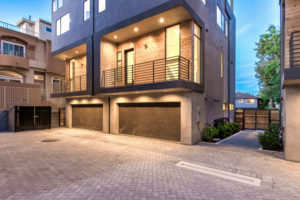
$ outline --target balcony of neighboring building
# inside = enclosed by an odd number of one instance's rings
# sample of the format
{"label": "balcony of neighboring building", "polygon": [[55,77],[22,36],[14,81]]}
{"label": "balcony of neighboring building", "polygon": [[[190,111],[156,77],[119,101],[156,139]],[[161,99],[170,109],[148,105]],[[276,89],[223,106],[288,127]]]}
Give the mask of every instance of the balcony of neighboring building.
{"label": "balcony of neighboring building", "polygon": [[96,93],[108,93],[127,92],[143,90],[175,89],[179,91],[186,90],[203,91],[203,86],[202,53],[202,44],[201,39],[202,30],[201,26],[197,24],[187,10],[182,7],[177,7],[161,13],[107,34],[101,37],[100,51],[100,87]]}
{"label": "balcony of neighboring building", "polygon": [[17,40],[14,42],[12,42],[5,38],[3,40],[1,37],[0,52],[0,66],[11,67],[24,69],[28,70],[29,68],[29,60],[26,55],[26,46],[22,42],[18,42]]}
{"label": "balcony of neighboring building", "polygon": [[66,74],[64,79],[62,79],[53,83],[53,93],[50,95],[53,97],[59,97],[74,96],[83,95],[87,94],[87,67],[86,44],[83,44],[76,47],[61,53],[55,56],[54,58],[64,61]]}

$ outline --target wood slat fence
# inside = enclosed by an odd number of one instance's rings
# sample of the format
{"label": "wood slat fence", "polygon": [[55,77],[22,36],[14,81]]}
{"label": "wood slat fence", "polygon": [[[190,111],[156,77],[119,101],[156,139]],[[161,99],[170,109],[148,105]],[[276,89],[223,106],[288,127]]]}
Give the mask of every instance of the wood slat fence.
{"label": "wood slat fence", "polygon": [[265,130],[269,128],[271,124],[280,124],[280,111],[278,110],[270,110],[250,109],[237,109],[235,113],[235,117],[236,121],[240,123],[241,129],[252,130]]}

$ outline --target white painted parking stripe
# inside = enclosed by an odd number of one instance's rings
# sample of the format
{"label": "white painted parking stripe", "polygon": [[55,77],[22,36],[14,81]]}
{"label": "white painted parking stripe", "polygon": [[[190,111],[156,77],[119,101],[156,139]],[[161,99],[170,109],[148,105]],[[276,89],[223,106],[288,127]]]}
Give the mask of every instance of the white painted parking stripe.
{"label": "white painted parking stripe", "polygon": [[261,183],[261,180],[256,178],[246,176],[238,174],[236,174],[224,171],[206,167],[199,165],[194,164],[182,161],[178,163],[177,162],[176,166],[183,168],[189,169],[195,171],[210,175],[238,182],[251,185],[258,187],[260,187]]}

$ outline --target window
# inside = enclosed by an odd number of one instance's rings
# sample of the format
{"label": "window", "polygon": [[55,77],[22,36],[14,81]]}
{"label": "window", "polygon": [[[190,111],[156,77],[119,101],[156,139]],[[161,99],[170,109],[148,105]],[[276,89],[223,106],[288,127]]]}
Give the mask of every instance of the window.
{"label": "window", "polygon": [[69,31],[70,27],[70,15],[69,13],[65,15],[59,19],[58,19],[56,24],[57,30],[57,36],[58,36],[68,31]]}
{"label": "window", "polygon": [[25,51],[25,46],[23,45],[10,42],[6,41],[1,41],[1,50],[2,54],[11,55],[22,57],[26,58]]}
{"label": "window", "polygon": [[218,26],[222,29],[223,32],[225,32],[225,25],[226,27],[225,22],[225,17],[222,12],[219,6],[217,6],[217,22]]}
{"label": "window", "polygon": [[254,104],[255,103],[255,99],[247,99],[247,104]]}
{"label": "window", "polygon": [[117,52],[117,80],[120,81],[122,80],[122,52],[120,51],[121,52]]}
{"label": "window", "polygon": [[[228,111],[228,103],[224,103],[223,106],[223,111]],[[233,104],[229,104],[229,107],[230,111],[234,110],[234,105]]]}
{"label": "window", "polygon": [[52,80],[53,85],[54,84],[56,84],[60,83],[60,78],[54,77]]}
{"label": "window", "polygon": [[223,78],[224,76],[224,54],[222,50],[221,52],[221,58],[220,71],[220,77]]}
{"label": "window", "polygon": [[217,7],[217,24],[218,24],[221,29],[222,27],[222,13],[218,5]]}
{"label": "window", "polygon": [[202,0],[203,4],[206,5],[206,0]]}
{"label": "window", "polygon": [[244,100],[243,99],[239,99],[239,103],[244,103]]}
{"label": "window", "polygon": [[58,7],[57,8],[58,4],[57,6],[58,1],[56,0],[54,0],[53,3],[53,12],[55,12],[56,11]]}
{"label": "window", "polygon": [[100,13],[106,9],[106,0],[98,0],[98,12]]}
{"label": "window", "polygon": [[178,62],[178,58],[180,55],[180,25],[176,25],[166,29],[166,57],[167,61],[166,72],[166,79],[169,80],[178,80],[178,68],[179,64]]}
{"label": "window", "polygon": [[194,82],[195,82],[200,84],[201,78],[201,59],[201,29],[198,25],[194,23]]}
{"label": "window", "polygon": [[225,31],[226,37],[229,37],[229,22],[230,21],[226,20],[225,27]]}
{"label": "window", "polygon": [[44,81],[44,75],[42,74],[35,74],[34,76],[34,80],[37,81]]}
{"label": "window", "polygon": [[52,30],[50,27],[47,27],[45,28],[46,32],[50,32],[51,34]]}
{"label": "window", "polygon": [[54,13],[55,11],[63,6],[63,0],[53,0],[53,4],[52,7]]}
{"label": "window", "polygon": [[12,82],[23,83],[23,76],[17,73],[10,71],[0,71],[0,82]]}
{"label": "window", "polygon": [[90,17],[90,0],[86,0],[85,2],[84,0],[84,21],[88,20]]}

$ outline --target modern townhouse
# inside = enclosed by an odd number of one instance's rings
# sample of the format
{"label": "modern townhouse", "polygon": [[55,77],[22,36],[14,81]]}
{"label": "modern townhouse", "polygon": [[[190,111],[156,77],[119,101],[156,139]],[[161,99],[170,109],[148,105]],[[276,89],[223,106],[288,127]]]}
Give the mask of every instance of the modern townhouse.
{"label": "modern townhouse", "polygon": [[286,159],[294,161],[300,161],[300,133],[299,126],[300,106],[299,108],[300,100],[300,23],[299,19],[300,7],[300,2],[292,0],[280,0],[281,10],[281,68],[282,102],[282,125],[284,129],[284,139],[285,153]]}
{"label": "modern townhouse", "polygon": [[8,111],[15,106],[52,106],[53,109],[57,109],[65,104],[63,99],[51,99],[50,95],[53,91],[53,84],[61,81],[65,73],[64,63],[62,61],[51,58],[51,23],[40,19],[34,21],[22,18],[24,19],[19,20],[16,26],[0,21],[0,130],[8,130]]}
{"label": "modern townhouse", "polygon": [[99,130],[107,133],[126,134],[178,141],[184,144],[194,144],[201,139],[201,131],[209,123],[218,118],[229,117],[233,120],[234,113],[235,93],[235,19],[233,12],[233,0],[158,0],[154,1],[142,0],[52,0],[52,42],[52,56],[65,62],[66,77],[64,81],[59,83],[51,97],[66,97],[66,120],[67,127],[72,127]]}

